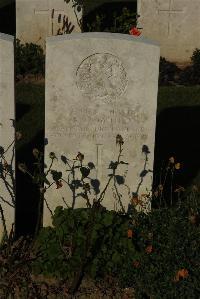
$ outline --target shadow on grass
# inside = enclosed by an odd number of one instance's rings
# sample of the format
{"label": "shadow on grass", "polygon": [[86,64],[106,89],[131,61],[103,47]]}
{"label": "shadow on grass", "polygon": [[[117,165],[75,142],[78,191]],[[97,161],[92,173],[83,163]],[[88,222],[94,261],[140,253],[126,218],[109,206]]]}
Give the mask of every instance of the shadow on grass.
{"label": "shadow on grass", "polygon": [[154,176],[154,186],[158,184],[159,180],[159,173],[163,163],[164,166],[171,156],[175,157],[175,161],[181,163],[181,169],[176,172],[176,177],[174,178],[177,184],[186,187],[193,183],[200,185],[200,143],[199,139],[200,123],[200,106],[195,106],[191,107],[176,107],[165,109],[158,115],[157,120],[156,138],[155,147]]}

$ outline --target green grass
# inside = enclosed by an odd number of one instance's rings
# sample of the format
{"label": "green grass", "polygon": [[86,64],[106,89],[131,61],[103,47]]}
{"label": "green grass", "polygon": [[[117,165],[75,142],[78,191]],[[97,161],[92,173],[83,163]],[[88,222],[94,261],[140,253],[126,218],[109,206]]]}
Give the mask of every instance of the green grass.
{"label": "green grass", "polygon": [[[23,135],[23,139],[20,143],[20,147],[37,136],[38,132],[44,128],[44,94],[45,90],[44,83],[18,83],[16,87],[17,118],[17,130],[21,131]],[[198,106],[200,102],[200,86],[191,86],[187,87],[183,86],[170,86],[168,87],[159,87],[158,98],[158,107],[157,114],[161,113],[164,109],[172,107],[181,107]]]}
{"label": "green grass", "polygon": [[200,104],[200,86],[166,86],[164,87],[159,87],[158,94],[158,107],[157,112],[158,114],[164,110],[165,109],[175,107],[186,107],[199,106]]}

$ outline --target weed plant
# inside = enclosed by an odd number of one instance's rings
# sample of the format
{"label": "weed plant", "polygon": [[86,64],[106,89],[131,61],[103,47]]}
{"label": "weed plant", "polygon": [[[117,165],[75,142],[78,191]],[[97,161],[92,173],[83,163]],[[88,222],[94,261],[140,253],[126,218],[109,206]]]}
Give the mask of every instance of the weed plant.
{"label": "weed plant", "polygon": [[21,76],[24,78],[26,76],[31,74],[37,77],[40,75],[44,76],[45,66],[45,56],[42,47],[33,43],[28,43],[22,44],[20,40],[18,39],[16,40],[15,51],[16,72],[17,79]]}
{"label": "weed plant", "polygon": [[[200,228],[199,205],[200,194],[196,186],[192,186],[188,191],[181,186],[176,186],[173,181],[175,172],[181,171],[181,164],[171,156],[167,162],[166,167],[162,169],[158,186],[153,191],[151,200],[153,208],[150,213],[138,212],[137,206],[142,204],[141,199],[136,193],[132,194],[128,211],[108,211],[102,206],[105,189],[99,195],[98,199],[92,203],[89,199],[89,195],[92,185],[86,183],[89,167],[83,166],[84,155],[79,152],[70,171],[81,171],[82,178],[79,182],[72,180],[66,183],[59,172],[52,172],[53,182],[47,182],[46,177],[52,170],[53,161],[57,157],[51,152],[52,163],[44,175],[30,174],[25,165],[20,164],[19,169],[30,176],[44,195],[47,188],[54,186],[61,189],[65,183],[72,191],[72,197],[76,200],[77,187],[82,189],[80,193],[89,205],[84,209],[65,208],[60,206],[52,213],[52,227],[39,227],[34,240],[33,256],[37,257],[31,263],[31,272],[35,276],[42,275],[46,277],[53,277],[61,281],[68,294],[75,295],[84,277],[90,277],[96,281],[104,279],[108,276],[114,276],[122,288],[135,288],[136,298],[147,296],[154,298],[199,298],[200,291],[199,284],[200,260],[198,252],[200,248],[199,241]],[[119,148],[119,155],[116,161],[112,163],[112,174],[109,179],[108,183],[116,181],[116,170],[120,162],[120,158],[123,147],[123,138],[118,134],[117,141]],[[35,148],[32,153],[39,162],[42,154]],[[170,183],[166,185],[167,177]],[[46,187],[42,186],[45,181]],[[45,204],[49,202],[44,199]]]}
{"label": "weed plant", "polygon": [[161,86],[174,85],[183,85],[187,86],[194,85],[199,85],[200,83],[200,53],[200,49],[196,48],[193,52],[191,59],[190,65],[187,66],[182,69],[178,68],[175,63],[170,62],[168,61],[163,57],[160,58],[159,82],[160,87]]}
{"label": "weed plant", "polygon": [[[1,244],[1,285],[2,297],[26,294],[27,298],[33,294],[41,298],[41,289],[33,280],[31,274],[57,278],[61,280],[63,285],[67,285],[68,293],[74,295],[78,290],[82,280],[86,275],[95,280],[103,279],[108,275],[116,277],[121,286],[134,288],[138,298],[145,294],[157,299],[163,296],[167,298],[199,298],[199,275],[200,267],[198,238],[200,233],[199,200],[199,193],[197,187],[193,186],[191,190],[187,191],[181,186],[174,187],[173,179],[175,171],[181,171],[181,164],[172,157],[161,171],[159,184],[152,194],[152,210],[149,214],[137,211],[137,206],[142,205],[141,198],[133,192],[128,211],[124,210],[121,196],[117,197],[121,204],[121,212],[107,211],[102,205],[104,196],[109,184],[113,181],[118,195],[119,176],[115,174],[119,165],[126,163],[120,159],[122,155],[124,140],[119,134],[116,138],[116,143],[119,147],[119,154],[116,161],[110,163],[111,172],[106,187],[92,203],[89,197],[92,186],[88,181],[90,170],[94,165],[83,165],[84,155],[79,152],[69,169],[72,174],[72,179],[67,182],[62,178],[62,174],[51,169],[56,158],[55,153],[50,153],[52,163],[44,173],[42,169],[42,155],[37,149],[33,149],[33,154],[36,160],[34,173],[30,173],[25,164],[21,163],[17,166],[23,173],[28,174],[40,190],[41,197],[38,208],[38,221],[35,236],[33,240],[20,239],[15,241],[13,229],[8,236],[6,227],[6,237]],[[57,207],[52,216],[52,227],[41,228],[43,200],[49,206],[44,196],[46,190],[53,187],[62,188],[64,183],[71,189],[73,201],[70,208]],[[74,209],[74,202],[79,195],[87,201],[87,209]],[[5,155],[7,150],[2,151],[2,166],[5,173]],[[50,172],[54,180],[50,183],[46,178]],[[77,180],[74,173],[78,171],[81,173],[81,179]],[[70,164],[63,155],[65,163]],[[22,138],[18,132],[17,139]],[[168,178],[170,185],[166,184]],[[166,187],[169,191],[165,192]]]}

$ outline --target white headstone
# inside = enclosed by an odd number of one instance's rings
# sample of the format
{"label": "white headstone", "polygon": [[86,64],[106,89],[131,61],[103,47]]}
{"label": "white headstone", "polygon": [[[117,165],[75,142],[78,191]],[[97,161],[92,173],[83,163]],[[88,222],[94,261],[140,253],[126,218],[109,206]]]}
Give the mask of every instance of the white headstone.
{"label": "white headstone", "polygon": [[[28,43],[32,42],[41,45],[43,48],[45,45],[45,40],[47,36],[57,35],[65,32],[67,27],[74,32],[80,32],[80,28],[78,24],[82,15],[82,11],[78,11],[73,8],[73,3],[71,0],[68,4],[65,0],[16,0],[16,34],[17,38],[21,40],[22,43],[28,42]],[[63,22],[67,25],[63,28]]]}
{"label": "white headstone", "polygon": [[[131,192],[146,193],[151,190],[152,176],[151,171],[142,179],[140,175],[143,170],[153,170],[154,141],[156,118],[157,97],[159,62],[159,47],[153,42],[140,38],[128,35],[107,33],[79,33],[66,36],[48,38],[46,46],[46,130],[45,135],[49,142],[46,148],[45,161],[48,167],[51,162],[48,154],[53,151],[58,159],[53,165],[52,169],[63,173],[63,178],[67,182],[69,173],[64,170],[68,167],[62,162],[61,155],[65,156],[72,161],[79,151],[84,154],[84,163],[93,162],[96,168],[91,170],[90,177],[100,179],[100,192],[103,190],[109,178],[111,171],[108,167],[111,161],[116,161],[120,146],[116,146],[116,135],[120,134],[124,138],[123,155],[120,159],[130,165],[121,164],[116,174],[125,176],[125,182],[130,188]],[[57,189],[55,184],[50,187],[45,194],[49,208],[53,212],[57,205],[62,205],[66,202],[68,206],[72,206],[72,194],[63,181],[63,187]],[[121,208],[120,203],[116,204],[115,189],[113,194],[113,183],[108,189],[102,204],[110,210]],[[122,202],[126,211],[130,200],[126,185],[119,185],[119,191],[123,195]],[[51,225],[49,209],[44,207],[44,225]],[[75,203],[75,207],[86,207],[86,200],[78,197]],[[145,162],[145,155],[142,151],[144,144],[149,147],[148,161]],[[51,174],[49,178],[51,182]]]}
{"label": "white headstone", "polygon": [[[15,197],[14,182],[15,176],[14,172],[15,168],[15,164],[14,139],[15,134],[13,125],[14,125],[15,112],[14,111],[14,58],[13,37],[11,36],[0,33],[0,145],[1,147],[0,154],[0,205],[1,205],[6,223],[6,226],[9,233],[13,223],[14,223],[14,215]],[[4,228],[2,214],[0,214],[0,240],[3,236]],[[5,153],[2,152],[4,148]]]}
{"label": "white headstone", "polygon": [[138,14],[141,16],[138,20],[138,27],[143,27],[142,32],[143,36],[150,38],[160,43],[161,51],[161,55],[167,59],[182,64],[190,62],[190,58],[195,48],[200,48],[200,6],[199,0],[150,0],[138,0]]}

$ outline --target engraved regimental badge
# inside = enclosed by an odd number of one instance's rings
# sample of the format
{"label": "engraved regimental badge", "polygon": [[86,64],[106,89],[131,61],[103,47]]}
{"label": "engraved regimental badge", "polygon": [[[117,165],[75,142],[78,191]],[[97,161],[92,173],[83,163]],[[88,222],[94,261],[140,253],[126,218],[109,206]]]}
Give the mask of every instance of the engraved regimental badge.
{"label": "engraved regimental badge", "polygon": [[126,88],[128,82],[127,78],[127,74],[119,58],[114,55],[107,53],[96,53],[84,59],[79,66],[76,73],[76,80],[77,86],[85,96],[93,97],[91,98],[95,99],[96,98],[102,100],[114,100],[123,94]]}

